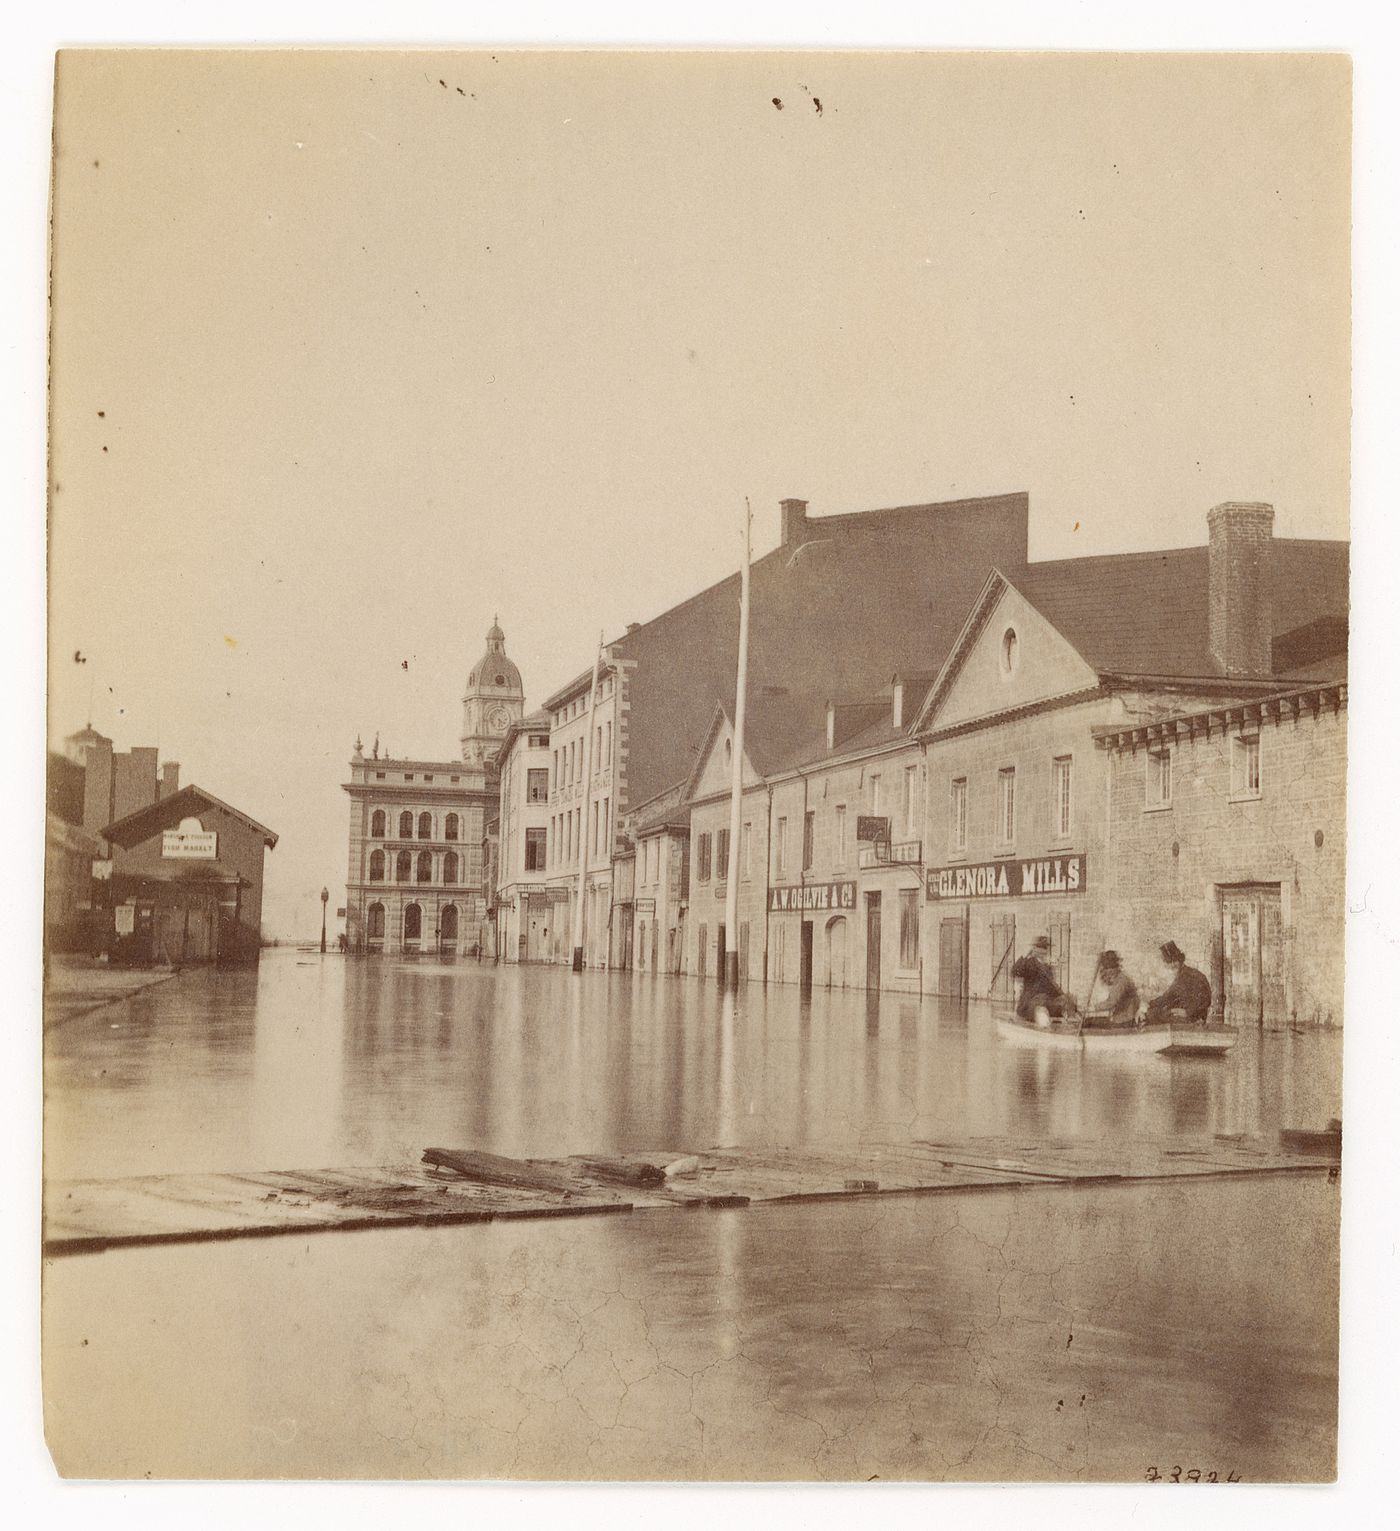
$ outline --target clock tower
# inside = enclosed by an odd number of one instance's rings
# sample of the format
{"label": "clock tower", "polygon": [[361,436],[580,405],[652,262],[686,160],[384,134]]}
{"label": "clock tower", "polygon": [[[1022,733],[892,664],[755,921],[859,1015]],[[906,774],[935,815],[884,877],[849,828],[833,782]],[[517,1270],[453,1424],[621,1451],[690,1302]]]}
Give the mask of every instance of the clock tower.
{"label": "clock tower", "polygon": [[470,671],[463,699],[462,760],[470,765],[482,767],[495,752],[509,727],[523,716],[523,688],[519,671],[505,653],[504,634],[496,620],[487,633],[487,650]]}

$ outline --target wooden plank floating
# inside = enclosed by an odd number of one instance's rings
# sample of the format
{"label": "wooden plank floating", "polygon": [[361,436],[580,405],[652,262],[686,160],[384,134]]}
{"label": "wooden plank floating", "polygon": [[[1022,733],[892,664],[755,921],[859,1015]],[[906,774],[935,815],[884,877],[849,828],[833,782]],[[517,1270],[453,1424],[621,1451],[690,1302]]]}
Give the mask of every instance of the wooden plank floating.
{"label": "wooden plank floating", "polygon": [[1262,1173],[1335,1172],[1339,1152],[1317,1134],[1281,1148],[1247,1137],[1207,1137],[1150,1144],[1085,1141],[1037,1142],[1001,1137],[835,1147],[715,1148],[702,1153],[664,1151],[548,1159],[513,1159],[472,1150],[428,1148],[422,1166],[249,1173],[159,1175],[49,1183],[45,1190],[44,1252],[51,1256],[97,1252],[109,1248],[404,1226],[431,1226],[488,1221],[875,1197],[1132,1183]]}

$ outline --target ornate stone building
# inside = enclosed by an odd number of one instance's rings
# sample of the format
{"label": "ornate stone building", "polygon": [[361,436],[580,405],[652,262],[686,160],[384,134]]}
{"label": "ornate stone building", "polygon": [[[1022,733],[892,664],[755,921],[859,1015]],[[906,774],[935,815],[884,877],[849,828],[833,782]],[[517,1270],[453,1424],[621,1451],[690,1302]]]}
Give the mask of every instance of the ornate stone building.
{"label": "ornate stone building", "polygon": [[517,666],[506,656],[502,629],[493,621],[485,652],[470,671],[462,701],[461,759],[446,761],[395,758],[380,754],[377,741],[368,755],[358,739],[344,788],[350,799],[346,910],[348,945],[352,952],[470,954],[482,947],[487,919],[482,845],[486,820],[497,813],[499,790],[494,758],[506,733],[523,714],[523,687]]}

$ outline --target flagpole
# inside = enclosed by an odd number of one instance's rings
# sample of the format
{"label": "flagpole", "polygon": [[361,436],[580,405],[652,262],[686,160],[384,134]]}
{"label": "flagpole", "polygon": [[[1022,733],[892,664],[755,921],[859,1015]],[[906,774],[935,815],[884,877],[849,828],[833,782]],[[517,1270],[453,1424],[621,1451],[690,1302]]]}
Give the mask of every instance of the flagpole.
{"label": "flagpole", "polygon": [[732,756],[731,788],[725,916],[726,942],[724,984],[731,989],[737,989],[739,978],[738,913],[738,886],[740,871],[742,801],[748,655],[750,592],[751,508],[746,496],[744,531],[744,556],[741,568],[739,634]]}
{"label": "flagpole", "polygon": [[600,630],[598,650],[595,655],[589,706],[585,749],[584,792],[578,841],[579,865],[577,894],[573,925],[572,971],[579,972],[584,969],[584,902],[588,861],[589,817],[593,771],[594,767],[593,742],[600,666],[603,646],[603,634]]}

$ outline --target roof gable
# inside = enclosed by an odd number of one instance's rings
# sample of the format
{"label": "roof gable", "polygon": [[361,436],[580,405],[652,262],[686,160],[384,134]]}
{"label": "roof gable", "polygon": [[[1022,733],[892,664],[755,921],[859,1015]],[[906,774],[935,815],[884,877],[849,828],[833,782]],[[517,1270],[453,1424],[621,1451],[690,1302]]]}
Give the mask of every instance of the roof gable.
{"label": "roof gable", "polygon": [[[685,800],[704,798],[730,789],[732,785],[732,757],[726,760],[726,746],[733,743],[734,727],[727,708],[721,703],[716,706],[710,729],[686,785]],[[746,746],[743,764],[743,783],[745,788],[760,784],[761,778]]]}
{"label": "roof gable", "polygon": [[917,728],[923,733],[1093,687],[1099,682],[1095,670],[1059,630],[997,569],[989,577],[918,717]]}
{"label": "roof gable", "polygon": [[127,850],[139,845],[165,829],[176,827],[186,817],[197,816],[200,805],[215,808],[229,815],[260,835],[269,849],[275,848],[279,836],[247,815],[194,784],[190,784],[176,792],[117,820],[100,832],[103,838]]}

